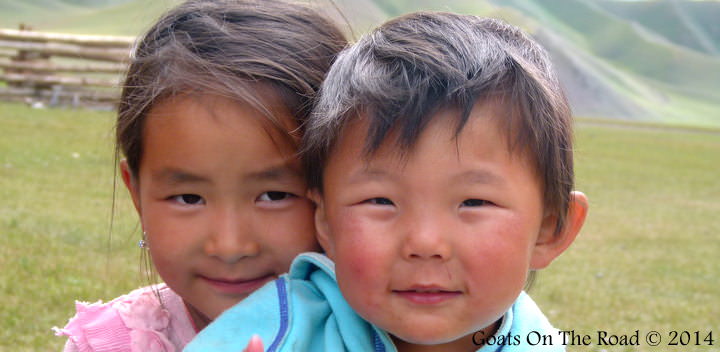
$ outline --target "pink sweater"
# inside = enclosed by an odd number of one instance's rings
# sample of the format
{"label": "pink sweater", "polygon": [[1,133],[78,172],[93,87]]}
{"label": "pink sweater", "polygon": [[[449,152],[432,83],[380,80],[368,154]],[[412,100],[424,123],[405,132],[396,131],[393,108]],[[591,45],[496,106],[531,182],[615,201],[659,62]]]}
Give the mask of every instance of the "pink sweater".
{"label": "pink sweater", "polygon": [[[57,336],[69,336],[64,351],[69,352],[124,351],[140,352],[138,351],[160,352],[180,351],[197,333],[181,298],[163,283],[138,289],[117,298],[107,303],[98,302],[90,304],[76,301],[76,314],[63,329],[54,328]],[[158,300],[155,291],[159,293],[162,304]]]}

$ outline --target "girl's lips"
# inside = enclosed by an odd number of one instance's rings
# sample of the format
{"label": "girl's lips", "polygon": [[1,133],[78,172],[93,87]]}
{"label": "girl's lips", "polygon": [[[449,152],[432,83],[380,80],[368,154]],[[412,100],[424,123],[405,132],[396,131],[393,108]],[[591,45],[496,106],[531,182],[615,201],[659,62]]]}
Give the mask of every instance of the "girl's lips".
{"label": "girl's lips", "polygon": [[461,291],[452,291],[436,289],[412,289],[408,290],[395,290],[393,293],[412,303],[420,305],[430,305],[439,304],[457,297],[461,295]]}
{"label": "girl's lips", "polygon": [[240,294],[247,295],[262,287],[267,282],[273,279],[274,275],[270,275],[272,274],[248,280],[231,280],[212,278],[201,276],[201,278],[216,290],[222,293],[227,294],[238,295]]}

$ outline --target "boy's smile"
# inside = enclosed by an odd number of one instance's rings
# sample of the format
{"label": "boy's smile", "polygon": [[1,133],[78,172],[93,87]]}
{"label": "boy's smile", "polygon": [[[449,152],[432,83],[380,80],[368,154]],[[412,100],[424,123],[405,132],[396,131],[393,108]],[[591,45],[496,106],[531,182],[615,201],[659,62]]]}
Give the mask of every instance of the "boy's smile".
{"label": "boy's smile", "polygon": [[455,110],[445,109],[435,114],[413,147],[404,155],[397,149],[392,133],[378,151],[367,158],[363,154],[367,124],[361,115],[348,124],[330,156],[324,173],[323,194],[314,196],[318,202],[316,218],[320,242],[336,264],[338,283],[346,299],[359,314],[397,338],[397,343],[437,344],[438,350],[448,350],[450,344],[473,351],[472,334],[482,329],[490,337],[497,327],[496,323],[519,295],[530,269],[538,269],[549,263],[546,245],[554,242],[555,216],[545,215],[540,182],[533,164],[520,151],[509,152],[507,139],[496,123],[502,118],[492,104],[476,104],[462,132],[455,138]]}

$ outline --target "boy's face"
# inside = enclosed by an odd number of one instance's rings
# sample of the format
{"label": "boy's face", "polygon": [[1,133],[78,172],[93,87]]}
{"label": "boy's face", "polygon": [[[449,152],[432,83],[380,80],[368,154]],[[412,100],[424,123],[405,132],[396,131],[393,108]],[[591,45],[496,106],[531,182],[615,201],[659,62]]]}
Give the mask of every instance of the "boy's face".
{"label": "boy's face", "polygon": [[542,248],[555,229],[555,217],[544,215],[541,186],[533,168],[525,156],[509,153],[506,139],[496,124],[492,105],[478,103],[472,111],[470,119],[457,139],[453,138],[456,124],[453,110],[441,110],[424,131],[406,159],[402,159],[391,138],[366,163],[362,162],[367,124],[360,119],[347,128],[333,150],[324,173],[324,194],[318,200],[317,224],[321,243],[336,265],[338,282],[345,298],[360,315],[400,339],[411,343],[472,345],[472,333],[484,329],[492,335],[496,322],[512,304],[524,286],[529,269],[542,267],[549,263]]}

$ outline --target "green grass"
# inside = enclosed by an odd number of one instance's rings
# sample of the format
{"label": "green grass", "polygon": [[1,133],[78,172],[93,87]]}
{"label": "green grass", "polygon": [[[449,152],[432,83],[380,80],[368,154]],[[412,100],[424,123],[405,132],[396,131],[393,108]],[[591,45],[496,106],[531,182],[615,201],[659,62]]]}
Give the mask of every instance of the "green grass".
{"label": "green grass", "polygon": [[62,345],[62,339],[53,337],[50,327],[63,324],[73,315],[73,299],[94,301],[101,298],[111,298],[141,284],[138,273],[139,257],[133,247],[136,239],[133,229],[136,223],[129,202],[122,189],[118,189],[116,225],[111,243],[108,233],[113,191],[113,158],[111,141],[112,113],[71,110],[33,110],[20,105],[0,103],[0,191],[3,201],[0,205],[0,296],[3,302],[0,307],[0,351],[58,351]]}
{"label": "green grass", "polygon": [[[720,270],[720,242],[716,239],[720,230],[720,182],[718,175],[720,160],[720,130],[670,129],[666,126],[620,125],[607,126],[580,122],[577,132],[577,188],[588,195],[591,206],[586,226],[572,248],[549,268],[540,274],[533,293],[552,322],[560,328],[593,334],[599,329],[618,334],[656,330],[666,334],[671,330],[708,331],[713,330],[717,339],[720,325],[720,286],[715,282]],[[656,351],[712,351],[718,347],[655,348],[644,345],[627,350]],[[574,351],[626,350],[594,346],[568,349]]]}
{"label": "green grass", "polygon": [[[711,129],[683,129],[641,124],[611,125],[595,120],[583,120],[577,127],[577,188],[589,195],[591,206],[588,221],[577,242],[539,277],[531,293],[555,326],[589,335],[601,329],[618,334],[655,330],[665,333],[672,330],[713,331],[716,339],[720,339],[720,286],[716,282],[720,269],[718,234],[720,230],[720,181],[717,176],[720,163],[720,131]],[[73,313],[73,300],[107,300],[143,284],[139,271],[139,250],[134,246],[138,236],[134,211],[123,188],[118,187],[115,223],[110,249],[108,231],[113,192],[112,113],[74,110],[33,110],[20,105],[0,103],[0,220],[0,351],[59,351],[65,339],[52,336],[51,326],[62,326]],[[652,348],[644,344],[636,349],[591,346],[568,349],[572,351],[714,351],[719,342],[714,347]]]}

